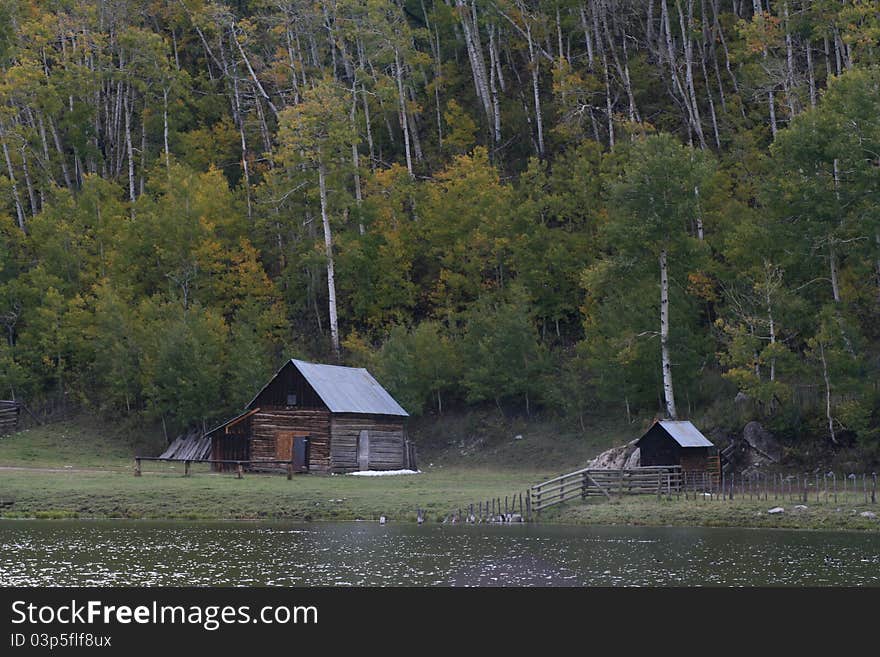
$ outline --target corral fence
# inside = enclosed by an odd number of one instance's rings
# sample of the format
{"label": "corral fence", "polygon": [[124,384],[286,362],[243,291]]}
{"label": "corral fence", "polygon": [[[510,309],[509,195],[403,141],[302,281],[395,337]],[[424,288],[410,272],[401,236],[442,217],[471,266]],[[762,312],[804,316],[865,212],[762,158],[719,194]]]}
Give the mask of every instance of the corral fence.
{"label": "corral fence", "polygon": [[238,479],[243,478],[245,468],[254,469],[269,466],[285,466],[288,480],[292,479],[294,473],[306,471],[292,459],[288,460],[231,460],[209,459],[185,459],[154,457],[135,457],[135,463],[134,476],[141,476],[143,469],[143,462],[160,462],[178,464],[184,464],[183,476],[191,476],[192,466],[201,464],[226,466],[224,469],[234,470]]}
{"label": "corral fence", "polygon": [[824,503],[839,504],[877,504],[877,473],[865,471],[859,473],[830,471],[822,473],[763,473],[723,474],[718,485],[705,489],[701,494],[705,499],[730,500],[745,499],[749,500],[784,501],[820,504]]}
{"label": "corral fence", "polygon": [[562,502],[596,496],[612,497],[630,494],[656,494],[658,498],[721,501],[747,500],[752,501],[785,501],[804,504],[877,504],[877,472],[845,473],[783,473],[761,472],[735,474],[723,472],[717,475],[709,471],[682,471],[679,466],[660,466],[620,470],[579,470],[535,485],[528,490],[531,510],[537,512]]}
{"label": "corral fence", "polygon": [[687,480],[680,466],[655,466],[626,469],[584,469],[569,473],[532,486],[529,490],[531,510],[537,512],[559,503],[574,499],[586,499],[591,496],[600,496],[611,500],[613,495],[679,493],[684,487]]}
{"label": "corral fence", "polygon": [[445,522],[518,522],[529,521],[543,510],[564,502],[598,497],[612,501],[625,495],[656,495],[658,499],[707,501],[786,501],[796,504],[864,505],[877,503],[877,473],[864,471],[859,473],[770,473],[760,472],[740,474],[720,473],[709,471],[683,471],[680,466],[656,466],[625,469],[581,469],[531,486],[523,493],[481,501],[457,508],[446,516]]}

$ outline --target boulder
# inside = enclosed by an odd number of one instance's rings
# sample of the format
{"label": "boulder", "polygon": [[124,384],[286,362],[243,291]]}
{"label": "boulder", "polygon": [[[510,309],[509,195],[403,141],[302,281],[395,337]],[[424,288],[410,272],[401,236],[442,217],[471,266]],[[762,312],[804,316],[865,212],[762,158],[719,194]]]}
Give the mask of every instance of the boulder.
{"label": "boulder", "polygon": [[624,468],[627,469],[636,468],[640,467],[640,448],[635,448],[626,461]]}
{"label": "boulder", "polygon": [[636,467],[629,464],[634,453],[637,454],[638,450],[635,445],[635,440],[624,445],[612,448],[603,452],[589,462],[585,467],[589,469],[621,469],[627,467]]}
{"label": "boulder", "polygon": [[779,463],[782,458],[782,447],[772,434],[768,431],[757,421],[751,421],[743,428],[743,439],[749,446],[752,450],[762,457],[775,463]]}
{"label": "boulder", "polygon": [[769,514],[780,514],[784,513],[784,508],[782,507],[775,507],[770,509],[766,512]]}
{"label": "boulder", "polygon": [[877,516],[874,512],[868,511],[864,511],[859,514],[861,517],[873,519],[878,517]]}

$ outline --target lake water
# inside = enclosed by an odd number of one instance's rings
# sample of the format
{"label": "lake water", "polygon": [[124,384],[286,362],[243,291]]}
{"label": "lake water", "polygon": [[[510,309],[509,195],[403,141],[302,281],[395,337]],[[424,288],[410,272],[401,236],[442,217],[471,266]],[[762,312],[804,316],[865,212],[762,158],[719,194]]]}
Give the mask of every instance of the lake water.
{"label": "lake water", "polygon": [[353,523],[254,523],[236,522],[0,520],[0,586],[153,586],[272,585],[295,586],[683,586],[801,586],[880,586],[880,534],[836,532],[701,528],[585,527],[539,525],[486,526]]}

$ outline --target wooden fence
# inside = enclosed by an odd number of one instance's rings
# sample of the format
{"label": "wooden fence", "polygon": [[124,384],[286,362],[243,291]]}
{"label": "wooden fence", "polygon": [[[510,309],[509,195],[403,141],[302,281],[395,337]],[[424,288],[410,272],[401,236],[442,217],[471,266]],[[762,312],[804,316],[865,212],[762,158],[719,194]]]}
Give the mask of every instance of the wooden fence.
{"label": "wooden fence", "polygon": [[554,478],[531,487],[528,492],[532,511],[537,512],[559,503],[574,499],[585,499],[590,496],[603,496],[611,500],[613,495],[638,494],[655,494],[677,492],[681,490],[684,480],[681,466],[655,466],[629,469],[583,469]]}
{"label": "wooden fence", "polygon": [[292,479],[293,473],[305,471],[297,467],[294,463],[293,459],[289,460],[228,460],[206,459],[183,459],[159,457],[135,457],[135,465],[134,476],[141,476],[142,472],[141,461],[171,462],[184,464],[184,471],[183,476],[189,476],[191,464],[210,464],[231,465],[235,466],[236,476],[239,479],[243,478],[244,468],[253,466],[278,465],[285,465],[287,470],[287,478]]}

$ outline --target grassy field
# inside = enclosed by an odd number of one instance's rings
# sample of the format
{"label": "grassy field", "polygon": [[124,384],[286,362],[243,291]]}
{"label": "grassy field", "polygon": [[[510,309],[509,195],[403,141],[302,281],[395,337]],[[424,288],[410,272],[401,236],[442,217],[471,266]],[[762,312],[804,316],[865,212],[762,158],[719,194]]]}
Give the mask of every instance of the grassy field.
{"label": "grassy field", "polygon": [[107,471],[103,472],[7,470],[0,472],[0,500],[13,500],[15,504],[5,509],[4,516],[58,517],[180,518],[334,520],[375,519],[384,514],[391,520],[415,521],[418,508],[424,509],[428,521],[441,519],[454,508],[481,499],[523,491],[535,478],[524,473],[436,468],[424,474],[384,477],[297,475],[290,482],[283,475],[247,474],[240,480],[229,474],[212,474],[202,471],[183,478],[180,466],[176,472],[146,472],[139,478],[129,472]]}
{"label": "grassy field", "polygon": [[[551,425],[520,423],[483,416],[451,419],[414,430],[435,448],[421,450],[421,475],[362,477],[339,475],[297,475],[289,482],[284,475],[248,474],[240,480],[231,474],[212,474],[205,465],[194,466],[190,477],[182,477],[183,464],[145,463],[142,477],[133,476],[133,453],[155,454],[158,448],[136,430],[110,429],[85,419],[39,427],[0,438],[0,516],[29,517],[232,519],[351,520],[385,517],[392,521],[414,521],[419,507],[425,511],[426,521],[438,521],[454,510],[484,500],[522,493],[530,485],[575,468],[612,443],[625,440],[619,430],[611,426],[589,441],[578,435],[553,434]],[[743,496],[731,502],[645,496],[567,504],[544,511],[541,522],[614,525],[732,526],[880,530],[880,520],[859,516],[864,510],[880,514],[880,505],[865,503],[862,496],[808,502],[806,510],[794,511],[794,501],[773,498],[752,501]],[[785,514],[767,514],[775,506],[785,507]]]}
{"label": "grassy field", "polygon": [[[816,503],[814,498],[808,501],[805,509],[795,509],[801,502],[788,499],[775,499],[771,493],[766,501],[741,497],[732,500],[674,497],[668,499],[664,496],[659,499],[654,495],[624,496],[611,502],[595,500],[585,503],[566,503],[542,512],[540,521],[578,524],[613,525],[750,527],[880,531],[880,519],[860,516],[865,510],[880,515],[880,504],[865,504],[862,495],[839,496],[836,504],[833,499]],[[768,514],[775,507],[783,507],[784,513]]]}

